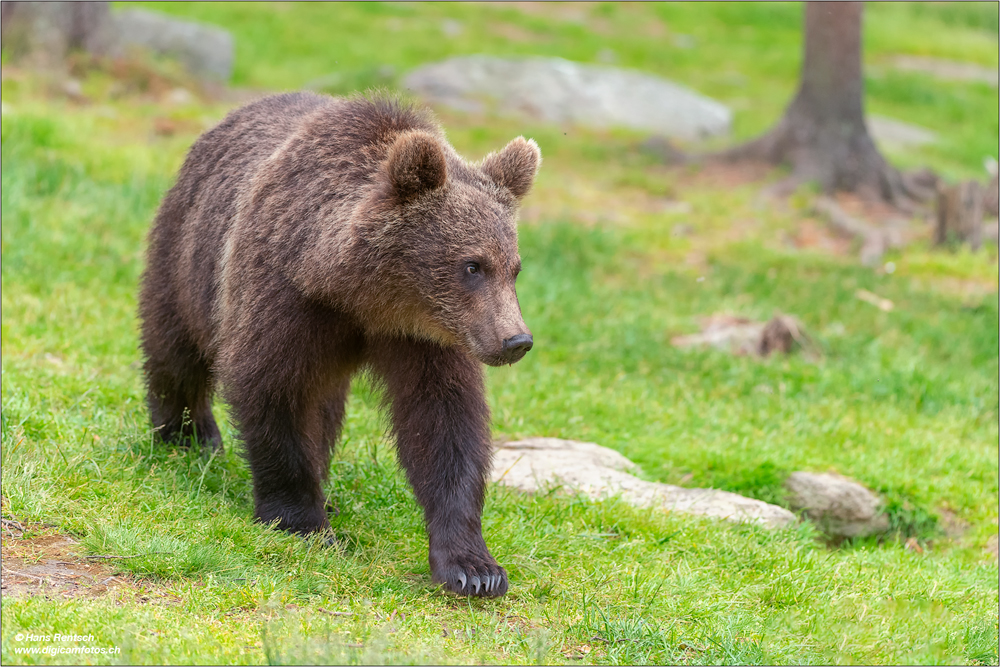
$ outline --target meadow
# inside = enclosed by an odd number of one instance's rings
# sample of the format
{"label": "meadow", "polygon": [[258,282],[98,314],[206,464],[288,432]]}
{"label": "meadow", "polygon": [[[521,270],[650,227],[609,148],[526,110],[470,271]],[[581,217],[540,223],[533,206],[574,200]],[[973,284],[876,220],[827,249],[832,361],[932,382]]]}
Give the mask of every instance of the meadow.
{"label": "meadow", "polygon": [[[882,495],[893,531],[883,536],[832,544],[807,521],[778,532],[553,493],[532,495],[491,486],[484,516],[485,539],[512,579],[510,593],[499,600],[461,600],[432,586],[420,512],[396,460],[377,392],[363,377],[355,382],[328,486],[338,546],[288,536],[254,523],[250,476],[222,404],[217,405],[227,453],[213,457],[156,443],[149,427],[137,342],[136,295],[147,229],[190,144],[242,98],[310,85],[338,95],[373,86],[393,88],[408,68],[456,54],[551,55],[641,69],[679,81],[732,106],[735,142],[773,124],[795,89],[801,50],[801,6],[792,3],[548,4],[163,3],[153,9],[225,26],[238,44],[231,93],[202,95],[173,63],[152,61],[128,69],[75,65],[83,96],[69,96],[52,79],[2,63],[2,486],[4,526],[4,564],[44,559],[52,535],[70,536],[74,558],[94,557],[116,581],[80,594],[3,595],[0,655],[4,664],[521,663],[556,664],[998,664],[998,248],[934,248],[926,239],[892,252],[874,269],[860,265],[855,246],[831,237],[811,212],[809,187],[779,201],[760,194],[782,171],[666,167],[639,149],[644,136],[437,110],[453,146],[475,160],[520,134],[537,139],[546,160],[521,216],[519,302],[537,344],[522,362],[488,372],[495,437],[558,436],[612,447],[637,462],[647,480],[723,489],[786,505],[782,483],[792,470],[836,471]],[[989,3],[869,3],[865,11],[866,109],[935,130],[934,144],[886,153],[900,167],[927,164],[949,179],[983,176],[982,157],[998,153],[997,88],[892,69],[894,55],[929,56],[998,67],[997,5]],[[764,359],[673,347],[670,338],[698,330],[700,318],[722,311],[765,320],[778,310],[800,318],[818,351]],[[17,635],[53,629],[95,635],[94,644],[120,646],[118,655],[16,655]],[[860,288],[894,302],[888,313],[855,297]]]}

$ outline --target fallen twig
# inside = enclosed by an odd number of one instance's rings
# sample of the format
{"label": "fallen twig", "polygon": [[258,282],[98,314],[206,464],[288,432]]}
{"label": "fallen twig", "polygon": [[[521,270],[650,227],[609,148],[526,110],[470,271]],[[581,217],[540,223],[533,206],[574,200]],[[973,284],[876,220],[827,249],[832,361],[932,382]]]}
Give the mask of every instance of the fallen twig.
{"label": "fallen twig", "polygon": [[633,642],[637,640],[634,638],[622,638],[611,640],[596,635],[591,638],[592,641],[596,641],[601,642],[607,644],[616,644],[618,643]]}
{"label": "fallen twig", "polygon": [[97,555],[87,556],[84,558],[91,560],[130,559],[152,555],[169,555],[174,552],[147,552],[149,553],[139,554],[128,556],[106,555]]}
{"label": "fallen twig", "polygon": [[893,310],[894,304],[891,300],[881,297],[865,289],[858,289],[855,293],[856,298],[871,304],[886,312]]}
{"label": "fallen twig", "polygon": [[321,607],[317,607],[317,611],[326,614],[333,616],[352,616],[354,612],[344,611],[333,611],[327,610]]}
{"label": "fallen twig", "polygon": [[0,519],[0,523],[5,526],[12,526],[16,528],[23,533],[25,530],[24,526],[19,522],[15,520],[9,519]]}

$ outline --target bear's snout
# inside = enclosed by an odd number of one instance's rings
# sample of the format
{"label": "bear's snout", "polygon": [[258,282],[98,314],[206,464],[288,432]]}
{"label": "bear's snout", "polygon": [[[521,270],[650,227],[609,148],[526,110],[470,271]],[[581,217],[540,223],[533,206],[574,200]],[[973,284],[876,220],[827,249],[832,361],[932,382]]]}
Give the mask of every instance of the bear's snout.
{"label": "bear's snout", "polygon": [[520,360],[533,347],[533,339],[531,334],[518,334],[503,341],[501,357],[503,364],[511,364]]}

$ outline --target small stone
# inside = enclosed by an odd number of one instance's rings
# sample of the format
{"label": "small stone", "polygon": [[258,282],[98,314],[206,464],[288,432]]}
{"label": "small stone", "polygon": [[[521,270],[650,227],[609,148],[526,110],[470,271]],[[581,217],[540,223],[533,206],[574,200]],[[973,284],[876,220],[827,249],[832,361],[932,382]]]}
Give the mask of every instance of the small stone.
{"label": "small stone", "polygon": [[182,106],[189,105],[195,102],[195,96],[185,88],[179,87],[170,91],[167,96],[166,101],[170,104],[176,106]]}
{"label": "small stone", "polygon": [[882,512],[882,502],[879,497],[855,481],[835,474],[798,471],[791,474],[784,484],[790,493],[789,502],[793,509],[802,511],[828,535],[835,537],[860,537],[885,532],[889,527],[888,519]]}

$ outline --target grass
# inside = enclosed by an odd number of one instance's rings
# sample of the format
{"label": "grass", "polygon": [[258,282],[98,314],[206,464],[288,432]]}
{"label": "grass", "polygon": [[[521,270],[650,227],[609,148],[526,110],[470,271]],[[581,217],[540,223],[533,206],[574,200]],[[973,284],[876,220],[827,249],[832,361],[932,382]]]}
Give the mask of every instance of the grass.
{"label": "grass", "polygon": [[[670,172],[637,151],[635,134],[546,127],[515,120],[440,113],[453,145],[474,159],[520,133],[536,137],[547,159],[521,224],[521,306],[539,344],[520,364],[488,373],[496,436],[564,436],[611,446],[638,462],[649,480],[725,489],[783,504],[783,480],[791,470],[839,471],[882,493],[897,533],[829,547],[808,522],[780,532],[634,509],[616,502],[490,489],[484,520],[487,540],[513,579],[510,594],[497,601],[459,600],[431,587],[425,537],[414,498],[398,469],[373,389],[357,380],[327,491],[337,506],[337,549],[277,533],[253,523],[250,477],[225,418],[226,455],[214,458],[152,444],[139,371],[134,298],[148,223],[196,134],[225,114],[224,103],[167,103],[139,93],[107,97],[115,77],[90,70],[82,83],[95,104],[80,106],[53,94],[43,79],[4,68],[2,135],[2,480],[5,515],[75,535],[86,554],[130,556],[111,565],[131,581],[112,596],[3,598],[0,655],[4,664],[84,662],[163,663],[746,663],[997,663],[997,567],[983,547],[997,532],[998,346],[997,251],[933,251],[921,242],[888,257],[896,272],[863,268],[852,258],[788,243],[808,217],[808,192],[781,204],[761,204],[756,185],[717,183],[710,173]],[[513,7],[454,4],[284,5],[160,4],[156,8],[229,26],[238,37],[237,86],[286,89],[344,69],[334,86],[362,85],[424,61],[466,52],[545,54],[595,61],[603,47],[613,49],[620,64],[671,76],[734,105],[738,138],[763,129],[779,114],[795,84],[802,12],[797,5],[686,4]],[[869,108],[940,131],[939,145],[893,159],[922,160],[949,174],[972,174],[997,141],[996,89],[878,72],[869,76]],[[894,52],[997,63],[996,5],[874,5],[867,9],[866,57],[875,69]],[[722,310],[764,319],[777,310],[798,315],[816,341],[821,356],[756,359],[673,348],[669,338],[696,330],[699,317]],[[16,634],[54,628],[95,635],[95,644],[120,646],[119,656],[15,655]],[[885,313],[853,296],[859,287],[894,301]],[[945,534],[946,516],[969,526],[961,537]],[[443,20],[461,22],[456,38],[442,38]],[[157,131],[166,117],[180,128],[168,137]],[[690,206],[663,208],[673,198]]]}

